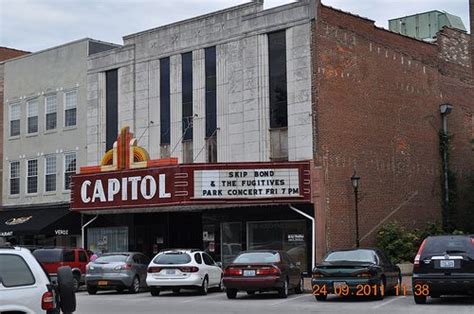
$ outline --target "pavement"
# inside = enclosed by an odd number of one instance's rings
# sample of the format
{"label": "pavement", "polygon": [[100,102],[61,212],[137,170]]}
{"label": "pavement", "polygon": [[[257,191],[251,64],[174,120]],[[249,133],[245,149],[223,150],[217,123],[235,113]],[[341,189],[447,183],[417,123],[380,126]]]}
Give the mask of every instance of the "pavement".
{"label": "pavement", "polygon": [[162,293],[157,297],[153,297],[147,291],[136,294],[118,293],[114,291],[108,291],[100,292],[96,295],[89,295],[85,292],[77,292],[77,314],[140,313],[242,313],[248,314],[256,313],[345,313],[349,314],[358,313],[373,313],[377,312],[388,313],[454,313],[459,314],[466,313],[473,314],[474,304],[474,298],[464,298],[458,297],[433,299],[429,298],[426,305],[416,305],[411,295],[387,296],[382,300],[375,300],[371,298],[358,298],[354,297],[344,298],[330,295],[326,301],[318,302],[310,293],[300,294],[291,294],[287,299],[281,299],[272,293],[255,294],[250,296],[245,293],[239,293],[236,300],[228,300],[224,292],[211,292],[205,296],[198,295],[195,291],[187,290],[177,295],[167,291]]}

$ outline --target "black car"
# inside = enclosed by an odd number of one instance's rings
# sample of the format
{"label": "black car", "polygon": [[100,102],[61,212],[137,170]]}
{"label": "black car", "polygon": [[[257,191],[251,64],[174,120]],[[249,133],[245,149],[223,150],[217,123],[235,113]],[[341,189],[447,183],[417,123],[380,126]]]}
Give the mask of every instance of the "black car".
{"label": "black car", "polygon": [[416,304],[425,304],[428,296],[435,298],[445,295],[474,295],[474,236],[462,235],[445,235],[443,236],[434,236],[426,238],[422,243],[415,258],[412,282],[414,299]]}
{"label": "black car", "polygon": [[356,249],[336,250],[327,253],[322,262],[313,269],[312,280],[313,294],[319,302],[326,300],[328,294],[335,294],[339,296],[372,297],[382,300],[386,292],[400,286],[401,282],[401,273],[399,267],[391,263],[384,252],[376,248],[360,248]]}

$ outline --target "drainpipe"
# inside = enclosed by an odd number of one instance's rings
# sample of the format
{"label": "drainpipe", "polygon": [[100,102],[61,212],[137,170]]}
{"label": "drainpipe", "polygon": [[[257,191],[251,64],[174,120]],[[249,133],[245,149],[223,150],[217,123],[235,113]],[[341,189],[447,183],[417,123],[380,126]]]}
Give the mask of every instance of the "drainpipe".
{"label": "drainpipe", "polygon": [[82,240],[81,238],[82,244],[82,248],[85,248],[85,238],[84,236],[85,232],[85,228],[90,224],[95,221],[98,217],[98,215],[95,216],[95,217],[90,220],[84,225],[81,228],[81,232]]}
{"label": "drainpipe", "polygon": [[315,266],[315,254],[314,250],[315,246],[315,219],[311,216],[298,209],[291,205],[289,205],[289,208],[294,211],[308,219],[311,220],[312,224],[312,247],[311,251],[312,253],[311,272],[314,268]]}
{"label": "drainpipe", "polygon": [[[448,151],[449,147],[445,147],[443,142],[443,161],[444,183],[443,181],[444,189],[444,199],[443,206],[444,204],[443,227],[444,229],[449,228],[450,224],[449,201],[449,187],[448,172],[449,168],[448,161]],[[440,106],[440,112],[442,120],[443,136],[447,138],[449,136],[448,131],[447,116],[451,113],[452,109],[452,105],[448,104],[444,104]]]}

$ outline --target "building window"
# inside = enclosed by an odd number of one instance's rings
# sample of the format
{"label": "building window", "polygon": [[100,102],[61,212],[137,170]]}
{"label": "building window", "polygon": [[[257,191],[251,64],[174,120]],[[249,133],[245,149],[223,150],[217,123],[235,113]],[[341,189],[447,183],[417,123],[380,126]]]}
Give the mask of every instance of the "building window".
{"label": "building window", "polygon": [[18,195],[20,192],[20,162],[18,161],[11,161],[10,164],[10,195]]}
{"label": "building window", "polygon": [[164,58],[160,60],[160,147],[161,157],[164,158],[169,157],[170,133],[170,58]]}
{"label": "building window", "polygon": [[72,175],[76,173],[76,153],[72,152],[74,153],[69,153],[65,154],[64,163],[64,189],[66,190],[70,190],[71,178]]}
{"label": "building window", "polygon": [[271,160],[288,160],[288,145],[287,128],[288,124],[287,109],[287,78],[286,55],[286,33],[284,30],[268,34],[269,56],[269,75],[270,131]]}
{"label": "building window", "polygon": [[56,95],[50,95],[45,98],[45,117],[46,121],[45,126],[46,130],[52,130],[56,129],[57,123],[57,108]]}
{"label": "building window", "polygon": [[193,73],[192,52],[182,54],[182,125],[183,141],[193,140]]}
{"label": "building window", "polygon": [[27,160],[27,194],[30,194],[37,193],[38,187],[38,161],[37,159]]}
{"label": "building window", "polygon": [[10,136],[16,136],[20,135],[20,126],[21,108],[19,103],[15,104],[10,105]]}
{"label": "building window", "polygon": [[56,155],[49,155],[45,157],[45,191],[48,192],[56,191]]}
{"label": "building window", "polygon": [[32,100],[28,102],[27,103],[27,133],[29,134],[38,132],[38,101],[36,100]]}
{"label": "building window", "polygon": [[77,114],[77,91],[72,91],[65,93],[65,107],[64,105],[65,111],[65,127],[71,127],[76,126]]}
{"label": "building window", "polygon": [[205,100],[206,122],[206,137],[207,155],[206,153],[207,162],[212,163],[217,162],[217,138],[216,133],[217,129],[216,106],[216,47],[210,47],[205,49]]}
{"label": "building window", "polygon": [[106,72],[106,134],[106,151],[107,151],[113,148],[113,145],[117,138],[118,130],[118,73],[117,69]]}

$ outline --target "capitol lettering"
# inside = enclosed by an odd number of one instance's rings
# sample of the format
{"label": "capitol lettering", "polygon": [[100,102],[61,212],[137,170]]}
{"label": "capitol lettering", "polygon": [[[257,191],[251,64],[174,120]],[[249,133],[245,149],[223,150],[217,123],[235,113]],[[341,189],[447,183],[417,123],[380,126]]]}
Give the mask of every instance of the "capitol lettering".
{"label": "capitol lettering", "polygon": [[140,176],[124,177],[120,179],[114,178],[110,178],[106,180],[99,179],[94,182],[90,180],[85,180],[81,186],[81,198],[83,203],[108,202],[112,202],[119,198],[121,201],[136,200],[140,198],[146,200],[150,200],[156,197],[161,198],[171,198],[171,193],[167,192],[165,187],[166,181],[166,174],[159,174],[156,179],[153,175]]}

